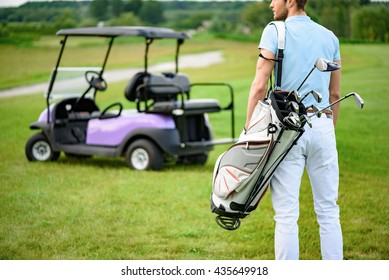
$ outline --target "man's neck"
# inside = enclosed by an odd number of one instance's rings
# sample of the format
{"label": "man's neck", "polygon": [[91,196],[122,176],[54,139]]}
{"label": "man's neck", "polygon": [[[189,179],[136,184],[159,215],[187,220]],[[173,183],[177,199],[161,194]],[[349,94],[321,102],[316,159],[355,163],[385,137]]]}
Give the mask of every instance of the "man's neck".
{"label": "man's neck", "polygon": [[307,15],[305,11],[301,9],[295,9],[291,8],[293,9],[289,9],[287,17],[296,16],[305,16]]}

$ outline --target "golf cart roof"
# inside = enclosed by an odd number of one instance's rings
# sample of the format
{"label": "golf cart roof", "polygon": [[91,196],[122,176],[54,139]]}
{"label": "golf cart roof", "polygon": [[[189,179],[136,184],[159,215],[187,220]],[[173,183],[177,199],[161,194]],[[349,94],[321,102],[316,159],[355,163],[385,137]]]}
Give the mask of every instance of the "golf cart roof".
{"label": "golf cart roof", "polygon": [[135,37],[141,37],[153,39],[171,38],[172,39],[189,39],[190,37],[187,33],[183,32],[177,32],[171,29],[167,28],[152,27],[142,26],[115,26],[111,27],[86,27],[80,28],[62,29],[57,32],[56,35],[73,36],[91,36],[114,37],[122,36]]}

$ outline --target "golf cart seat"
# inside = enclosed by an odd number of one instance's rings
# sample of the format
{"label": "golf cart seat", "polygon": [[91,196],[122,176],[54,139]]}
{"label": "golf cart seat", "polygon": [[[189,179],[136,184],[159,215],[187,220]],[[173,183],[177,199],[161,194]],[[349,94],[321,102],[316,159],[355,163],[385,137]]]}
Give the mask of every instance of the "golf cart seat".
{"label": "golf cart seat", "polygon": [[154,74],[142,72],[138,72],[131,80],[125,89],[125,95],[128,100],[138,102],[152,100],[153,102],[151,106],[146,106],[146,112],[154,113],[187,115],[214,112],[222,111],[219,102],[215,99],[188,99],[191,86],[189,79],[185,74],[179,73],[170,73]]}
{"label": "golf cart seat", "polygon": [[190,84],[189,80],[187,76],[183,74],[167,73],[157,74],[153,74],[146,72],[138,72],[130,81],[125,89],[125,94],[126,98],[130,101],[140,101],[153,100],[156,102],[161,101],[165,101],[176,100],[178,94],[187,94],[190,89]]}
{"label": "golf cart seat", "polygon": [[205,113],[217,112],[222,111],[218,100],[214,99],[193,99],[191,100],[180,101],[160,102],[156,103],[151,107],[149,111],[153,113],[169,114],[180,115],[193,115]]}

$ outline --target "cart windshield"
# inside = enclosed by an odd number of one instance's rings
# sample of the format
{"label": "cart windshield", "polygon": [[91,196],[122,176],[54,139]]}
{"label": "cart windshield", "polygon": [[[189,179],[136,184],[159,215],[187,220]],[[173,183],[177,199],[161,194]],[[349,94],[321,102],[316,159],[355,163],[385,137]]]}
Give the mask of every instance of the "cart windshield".
{"label": "cart windshield", "polygon": [[[82,96],[89,87],[89,85],[85,77],[85,72],[90,71],[101,72],[102,68],[100,67],[59,67],[53,70],[51,77],[51,79],[54,78],[53,88],[50,93],[50,100],[67,98],[74,97],[78,97]],[[93,98],[94,90],[90,90],[85,97],[89,98]],[[44,94],[46,99],[49,90],[48,88]]]}

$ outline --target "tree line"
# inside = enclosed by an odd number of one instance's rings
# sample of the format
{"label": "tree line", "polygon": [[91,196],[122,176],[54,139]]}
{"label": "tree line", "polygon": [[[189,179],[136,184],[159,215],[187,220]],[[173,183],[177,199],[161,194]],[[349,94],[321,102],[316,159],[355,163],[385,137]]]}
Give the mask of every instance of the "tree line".
{"label": "tree line", "polygon": [[[32,39],[43,34],[54,34],[59,28],[66,28],[102,25],[112,26],[129,25],[148,25],[169,27],[181,30],[200,30],[213,33],[220,36],[239,37],[243,40],[253,38],[258,39],[258,35],[267,23],[273,20],[268,1],[205,1],[169,1],[143,0],[93,0],[91,1],[28,2],[17,8],[6,8],[0,9],[0,42],[6,42],[13,38]],[[307,13],[312,19],[332,30],[339,37],[346,40],[380,42],[389,42],[389,5],[367,0],[316,0],[308,2]]]}

